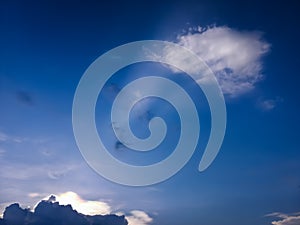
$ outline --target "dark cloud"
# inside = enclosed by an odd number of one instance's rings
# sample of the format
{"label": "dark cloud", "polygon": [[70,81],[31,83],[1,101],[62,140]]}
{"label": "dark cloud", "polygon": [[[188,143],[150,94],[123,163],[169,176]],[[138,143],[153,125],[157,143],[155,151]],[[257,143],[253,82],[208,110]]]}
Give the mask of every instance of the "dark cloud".
{"label": "dark cloud", "polygon": [[121,149],[126,148],[124,144],[120,141],[116,141],[115,144],[115,149],[117,150]]}
{"label": "dark cloud", "polygon": [[32,95],[28,92],[24,91],[17,91],[16,96],[17,100],[21,103],[25,104],[26,105],[32,106],[34,103]]}
{"label": "dark cloud", "polygon": [[74,210],[71,205],[60,205],[56,201],[55,196],[51,196],[47,201],[43,200],[38,204],[33,212],[28,209],[22,209],[18,203],[14,203],[6,208],[3,215],[3,219],[0,219],[0,225],[63,225],[67,224],[78,225],[127,225],[128,223],[124,216],[110,215],[98,215],[92,216],[81,214]]}

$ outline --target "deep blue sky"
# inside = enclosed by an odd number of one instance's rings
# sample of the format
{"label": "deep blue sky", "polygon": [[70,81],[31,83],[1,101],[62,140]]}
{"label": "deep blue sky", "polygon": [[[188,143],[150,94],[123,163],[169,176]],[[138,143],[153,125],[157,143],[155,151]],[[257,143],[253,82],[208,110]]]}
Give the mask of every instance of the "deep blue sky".
{"label": "deep blue sky", "polygon": [[[299,50],[299,8],[296,1],[273,2],[268,1],[120,1],[1,1],[0,6],[0,194],[1,209],[12,202],[33,206],[38,200],[50,194],[56,194],[72,191],[86,199],[107,201],[117,211],[128,212],[134,209],[142,210],[152,217],[155,225],[181,224],[198,225],[266,225],[277,219],[264,216],[278,211],[287,214],[300,212],[300,145],[299,68],[300,63]],[[228,121],[226,134],[220,154],[209,169],[202,173],[197,172],[197,168],[208,133],[204,131],[199,148],[189,163],[175,176],[160,184],[142,188],[125,187],[110,182],[97,175],[84,161],[76,145],[72,129],[72,102],[76,87],[85,70],[100,55],[113,48],[129,42],[147,39],[167,40],[176,42],[177,35],[185,35],[183,30],[199,26],[205,27],[211,25],[218,27],[226,27],[237,32],[261,32],[262,40],[270,46],[268,51],[260,58],[262,79],[253,84],[253,88],[233,96],[225,95]],[[117,77],[113,86],[108,86],[107,101],[111,100],[115,95],[114,91],[131,77],[125,72],[123,78]],[[201,99],[201,95],[196,90],[194,98]],[[175,113],[171,126],[177,121]],[[122,151],[120,157],[127,160]],[[33,199],[30,193],[38,193]],[[97,109],[100,116],[104,113]],[[169,138],[176,138],[176,133]],[[208,124],[203,122],[205,128]]]}

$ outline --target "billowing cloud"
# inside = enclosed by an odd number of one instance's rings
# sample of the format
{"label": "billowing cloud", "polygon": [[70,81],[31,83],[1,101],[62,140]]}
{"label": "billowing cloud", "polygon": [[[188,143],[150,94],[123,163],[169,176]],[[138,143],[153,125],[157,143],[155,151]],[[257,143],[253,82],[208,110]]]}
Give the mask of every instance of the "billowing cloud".
{"label": "billowing cloud", "polygon": [[134,210],[130,212],[130,215],[126,216],[127,222],[128,220],[128,225],[146,225],[151,224],[151,223],[153,220],[148,214],[143,211],[139,210]]}
{"label": "billowing cloud", "polygon": [[72,205],[73,208],[80,213],[87,215],[92,215],[107,214],[111,213],[111,208],[107,203],[100,201],[94,201],[86,200],[82,199],[79,195],[73,192],[69,191],[70,192],[63,193],[59,195],[56,197],[59,203],[63,205],[68,205],[68,204]]}
{"label": "billowing cloud", "polygon": [[[62,205],[56,201],[56,196],[50,196],[48,200],[43,200],[37,204],[33,211],[26,209],[22,209],[18,203],[12,204],[6,208],[3,215],[3,219],[0,219],[0,224],[21,225],[21,224],[34,225],[42,224],[46,225],[50,225],[54,224],[59,225],[67,224],[80,225],[127,225],[128,223],[124,216],[110,215],[87,215],[80,213],[76,210],[75,211],[71,205]],[[86,207],[94,207],[90,205],[86,205]],[[73,196],[74,198],[79,197],[77,196]],[[85,202],[79,198],[80,201]]]}
{"label": "billowing cloud", "polygon": [[[56,224],[101,225],[148,225],[152,223],[153,219],[145,212],[141,210],[133,210],[128,213],[122,213],[112,214],[113,209],[109,204],[103,201],[93,200],[86,200],[79,196],[77,193],[69,191],[55,196],[51,195],[45,198],[41,201],[37,203],[33,210],[28,209],[22,209],[18,203],[10,204],[5,210],[3,214],[3,219],[0,218],[0,225],[4,223],[12,225],[26,224],[30,225],[47,224]],[[40,198],[43,194],[34,192],[27,194],[31,198]]]}
{"label": "billowing cloud", "polygon": [[[270,49],[270,44],[263,40],[263,33],[256,31],[241,31],[224,26],[219,27],[214,26],[212,27],[203,28],[199,27],[191,29],[185,34],[179,35],[177,42],[180,45],[190,50],[203,59],[215,74],[222,90],[225,95],[232,97],[236,97],[253,89],[257,83],[263,79],[262,69],[263,67],[262,58]],[[172,49],[164,49],[164,55],[173,61],[175,64],[180,65],[182,63],[182,58]],[[197,69],[197,65],[190,65],[191,69]],[[185,63],[189,63],[188,59],[183,62]],[[152,56],[156,58],[158,56]]]}
{"label": "billowing cloud", "polygon": [[[82,199],[79,195],[73,192],[70,191],[56,196],[56,199],[60,204],[65,205],[72,205],[73,209],[74,209],[78,212],[86,215],[90,215],[92,216],[101,214],[104,215],[109,214],[113,211],[112,210],[111,206],[105,202],[101,201],[94,201],[86,200]],[[126,220],[128,221],[128,225],[146,225],[150,224],[153,220],[146,212],[139,210],[132,210],[129,214],[125,216]]]}
{"label": "billowing cloud", "polygon": [[268,52],[271,46],[266,42],[262,40],[262,33],[255,31],[239,31],[225,26],[219,27],[199,28],[195,31],[178,37],[178,43],[183,46],[191,50],[204,60],[216,75],[224,94],[235,96],[246,92],[254,88],[255,84],[263,78],[262,72],[262,56]]}
{"label": "billowing cloud", "polygon": [[280,213],[273,213],[266,216],[272,217],[276,217],[279,218],[278,220],[274,221],[272,221],[271,225],[299,225],[300,223],[300,212],[292,214],[289,214],[291,215]]}

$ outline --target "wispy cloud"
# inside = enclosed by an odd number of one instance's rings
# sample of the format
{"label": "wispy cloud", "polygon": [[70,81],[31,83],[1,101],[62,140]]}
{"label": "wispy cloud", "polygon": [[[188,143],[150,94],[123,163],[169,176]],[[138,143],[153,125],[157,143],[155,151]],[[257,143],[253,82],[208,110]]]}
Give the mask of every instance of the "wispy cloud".
{"label": "wispy cloud", "polygon": [[279,97],[272,99],[262,99],[258,100],[258,106],[264,111],[269,111],[273,109],[280,103],[284,100],[283,99]]}
{"label": "wispy cloud", "polygon": [[2,131],[0,131],[0,143],[3,142],[10,142],[21,143],[28,140],[27,138],[23,138],[16,136],[10,135]]}
{"label": "wispy cloud", "polygon": [[28,196],[28,197],[33,198],[40,198],[46,195],[44,194],[39,193],[35,192],[31,192],[33,193],[29,193]]}
{"label": "wispy cloud", "polygon": [[79,166],[75,162],[73,163],[62,165],[58,163],[46,164],[36,164],[28,166],[28,164],[22,163],[18,163],[2,162],[0,173],[0,178],[2,179],[6,179],[18,181],[32,179],[45,179],[43,178],[57,179],[66,174],[77,169]]}
{"label": "wispy cloud", "polygon": [[[263,40],[263,33],[258,31],[241,31],[225,26],[213,26],[205,28],[198,27],[189,29],[188,33],[178,35],[177,43],[186,48],[192,51],[205,61],[207,64],[215,74],[224,94],[231,97],[235,97],[254,89],[256,84],[263,79],[262,69],[263,67],[262,57],[270,51],[270,44]],[[171,58],[179,65],[184,62],[180,62],[181,57],[175,52],[168,52],[164,55]],[[197,68],[197,65],[190,65],[191,68]],[[170,51],[174,50],[166,49]],[[184,63],[188,63],[186,60]]]}
{"label": "wispy cloud", "polygon": [[300,223],[300,212],[291,214],[277,213],[272,213],[265,216],[271,217],[275,217],[279,219],[278,220],[272,221],[271,224],[274,225],[299,225]]}

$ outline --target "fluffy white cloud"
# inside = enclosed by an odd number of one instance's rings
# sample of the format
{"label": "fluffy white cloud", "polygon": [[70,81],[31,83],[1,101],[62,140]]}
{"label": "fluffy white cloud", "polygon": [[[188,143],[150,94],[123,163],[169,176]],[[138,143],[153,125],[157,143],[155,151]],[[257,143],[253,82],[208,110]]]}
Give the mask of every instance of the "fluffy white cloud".
{"label": "fluffy white cloud", "polygon": [[[257,31],[239,31],[225,26],[219,27],[214,26],[214,27],[190,29],[188,33],[183,35],[178,35],[178,44],[192,51],[205,61],[207,64],[215,74],[223,92],[225,94],[232,97],[240,95],[254,88],[256,83],[260,81],[263,77],[262,72],[262,56],[268,52],[270,48],[270,44],[262,40],[262,33]],[[164,52],[165,57],[172,57],[172,60],[178,65],[180,65],[180,60],[183,58],[174,52],[174,51],[168,49],[164,51],[172,51],[170,52]],[[197,69],[197,65],[190,65],[191,68]],[[184,63],[189,63],[186,59]]]}
{"label": "fluffy white cloud", "polygon": [[92,215],[103,214],[103,215],[111,213],[111,208],[107,203],[100,201],[94,201],[86,200],[82,199],[79,195],[73,192],[66,192],[56,196],[57,201],[61,204],[64,205],[71,204],[73,208],[74,209],[78,212],[87,215]]}
{"label": "fluffy white cloud", "polygon": [[126,216],[127,222],[128,220],[128,225],[146,225],[150,224],[153,220],[148,214],[143,211],[139,210],[134,210],[130,212],[130,215]]}
{"label": "fluffy white cloud", "polygon": [[300,213],[296,213],[291,215],[279,213],[273,213],[266,216],[276,217],[280,219],[278,220],[274,221],[273,220],[272,225],[299,225],[300,223]]}
{"label": "fluffy white cloud", "polygon": [[[101,214],[102,215],[111,214],[112,212],[112,208],[108,203],[101,201],[96,201],[86,200],[79,196],[77,193],[69,191],[58,195],[56,195],[56,201],[57,201],[62,205],[66,205],[70,204],[74,210],[75,209],[78,212],[87,215],[97,215]],[[129,214],[124,217],[128,220],[128,225],[146,225],[150,224],[153,220],[146,212],[139,210],[132,210]],[[38,193],[31,193],[30,196],[35,197],[39,195]],[[43,199],[48,201],[49,196]],[[124,215],[124,213],[119,213],[120,215]]]}

